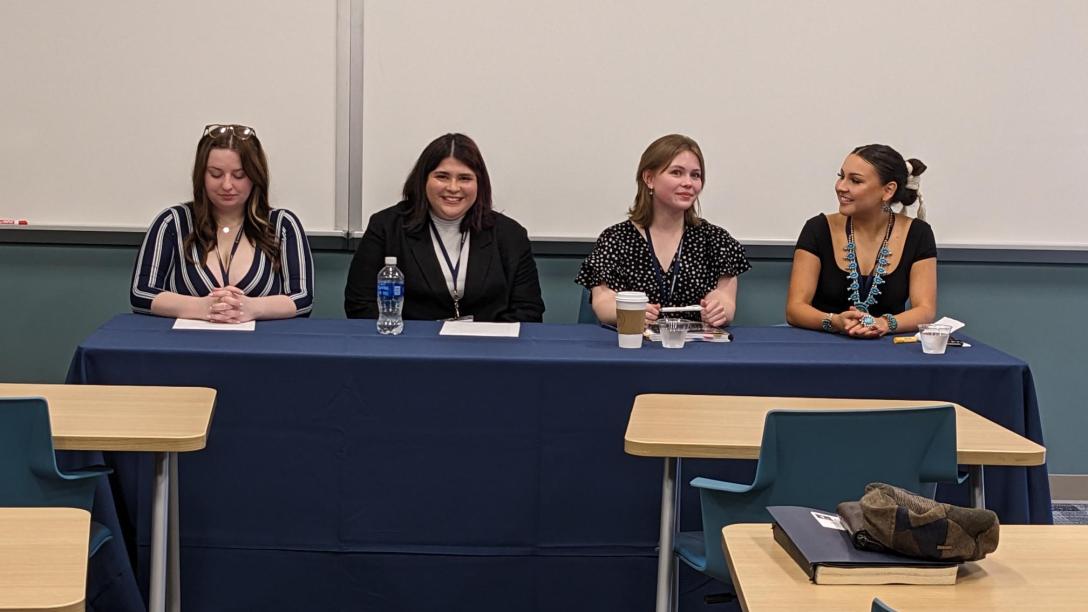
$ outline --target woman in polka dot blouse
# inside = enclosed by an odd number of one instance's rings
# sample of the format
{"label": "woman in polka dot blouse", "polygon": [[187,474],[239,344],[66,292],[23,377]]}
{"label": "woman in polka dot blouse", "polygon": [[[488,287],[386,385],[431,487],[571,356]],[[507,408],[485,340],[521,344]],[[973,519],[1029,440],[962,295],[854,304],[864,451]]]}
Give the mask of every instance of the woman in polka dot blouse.
{"label": "woman in polka dot blouse", "polygon": [[697,142],[685,136],[673,134],[661,137],[652,143],[642,155],[636,175],[637,193],[627,220],[607,228],[600,235],[593,250],[582,264],[575,281],[590,290],[593,311],[602,323],[615,324],[615,294],[620,291],[644,291],[651,301],[646,311],[647,323],[659,318],[661,306],[701,305],[701,312],[684,314],[719,327],[727,325],[734,319],[738,276],[751,268],[743,248],[725,229],[702,220],[698,214],[698,198],[705,181],[703,156]]}

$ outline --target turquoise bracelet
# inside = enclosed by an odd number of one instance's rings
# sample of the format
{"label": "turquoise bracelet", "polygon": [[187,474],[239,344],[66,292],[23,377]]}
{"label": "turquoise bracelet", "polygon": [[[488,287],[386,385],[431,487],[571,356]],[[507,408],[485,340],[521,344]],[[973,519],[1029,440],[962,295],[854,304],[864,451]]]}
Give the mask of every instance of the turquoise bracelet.
{"label": "turquoise bracelet", "polygon": [[898,326],[898,322],[894,315],[888,313],[881,316],[886,319],[888,326],[888,333],[893,333],[897,330]]}
{"label": "turquoise bracelet", "polygon": [[833,313],[827,313],[827,316],[822,319],[821,324],[823,331],[829,333],[836,333],[833,327],[832,322]]}

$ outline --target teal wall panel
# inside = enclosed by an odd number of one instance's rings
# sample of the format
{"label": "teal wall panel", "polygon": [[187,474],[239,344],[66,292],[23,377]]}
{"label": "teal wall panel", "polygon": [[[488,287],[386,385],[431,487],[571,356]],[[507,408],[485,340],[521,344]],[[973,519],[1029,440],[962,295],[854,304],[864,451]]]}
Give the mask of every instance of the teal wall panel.
{"label": "teal wall panel", "polygon": [[[1035,377],[1052,473],[1088,474],[1088,448],[1080,440],[1088,428],[1088,413],[1082,405],[1088,394],[1088,381],[1081,359],[1088,344],[1088,327],[1082,324],[1088,301],[1088,265],[942,263],[939,267],[940,313],[968,322],[966,333],[1029,362]],[[62,382],[76,344],[115,313],[128,311],[128,287],[135,247],[0,244],[0,319],[5,327],[0,337],[0,382]],[[789,261],[755,260],[753,269],[739,280],[738,321],[739,325],[769,325],[783,322]],[[568,323],[576,321],[582,290],[572,282],[581,259],[573,257],[543,256],[537,259],[546,306],[545,322]],[[348,252],[315,252],[315,317],[342,318],[343,284],[351,257]]]}

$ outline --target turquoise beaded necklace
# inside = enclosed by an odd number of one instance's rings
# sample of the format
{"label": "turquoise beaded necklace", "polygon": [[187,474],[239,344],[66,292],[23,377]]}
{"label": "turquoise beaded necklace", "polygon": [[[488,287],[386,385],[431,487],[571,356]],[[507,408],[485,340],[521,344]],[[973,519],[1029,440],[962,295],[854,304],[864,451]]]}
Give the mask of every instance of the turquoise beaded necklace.
{"label": "turquoise beaded necklace", "polygon": [[851,217],[847,217],[846,226],[848,243],[844,248],[847,253],[847,279],[851,281],[848,287],[848,299],[858,311],[865,313],[861,323],[867,326],[874,325],[875,319],[869,312],[870,307],[876,304],[878,295],[882,292],[878,286],[885,282],[883,278],[888,264],[888,257],[892,254],[888,248],[888,244],[894,227],[895,215],[891,212],[885,234],[877,254],[872,276],[872,282],[864,301],[860,296],[860,276],[856,251],[856,246]]}

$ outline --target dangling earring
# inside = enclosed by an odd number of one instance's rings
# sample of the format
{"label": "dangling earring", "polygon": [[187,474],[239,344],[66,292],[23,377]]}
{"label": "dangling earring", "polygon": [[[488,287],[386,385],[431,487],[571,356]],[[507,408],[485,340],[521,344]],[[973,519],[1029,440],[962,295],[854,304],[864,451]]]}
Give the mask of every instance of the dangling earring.
{"label": "dangling earring", "polygon": [[654,192],[653,188],[650,188],[648,192],[651,199],[654,197]]}
{"label": "dangling earring", "polygon": [[883,201],[882,204],[882,212],[886,213],[890,213],[892,211],[891,204],[887,201]]}

